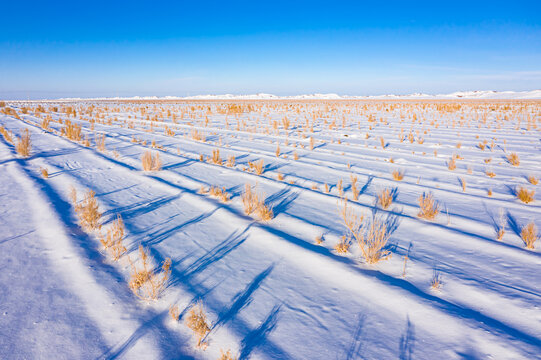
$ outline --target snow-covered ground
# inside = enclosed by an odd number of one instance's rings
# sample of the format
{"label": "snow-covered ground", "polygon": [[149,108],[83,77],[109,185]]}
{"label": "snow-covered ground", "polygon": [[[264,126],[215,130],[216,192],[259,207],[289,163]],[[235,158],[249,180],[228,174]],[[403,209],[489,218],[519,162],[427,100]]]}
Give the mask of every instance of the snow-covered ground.
{"label": "snow-covered ground", "polygon": [[[0,135],[0,282],[0,358],[13,359],[37,358],[50,359],[99,358],[164,359],[179,358],[218,359],[223,348],[242,358],[261,359],[533,359],[541,355],[541,241],[528,250],[519,234],[530,221],[541,227],[539,190],[528,205],[518,200],[515,193],[520,186],[530,191],[539,189],[532,181],[541,177],[541,101],[425,101],[301,100],[207,101],[201,97],[195,101],[114,101],[10,102],[0,109],[0,124],[14,139],[28,128],[32,146],[30,158],[18,156],[14,145]],[[347,232],[341,215],[340,180],[352,210],[368,219],[380,218],[391,234],[386,249],[391,256],[374,264],[367,264],[355,242],[344,255],[334,248]],[[131,260],[138,258],[138,245],[145,245],[157,266],[170,257],[173,269],[165,290],[156,301],[141,301],[129,288]],[[102,231],[85,231],[80,225],[69,195],[71,186],[80,194],[94,190],[101,214]],[[113,262],[98,240],[120,214],[124,220],[126,255]],[[241,198],[246,183],[254,185],[275,215],[269,222],[245,214]],[[206,349],[196,349],[196,338],[186,324],[189,311],[200,300],[210,323]],[[433,221],[418,218],[418,197],[431,192],[442,210]],[[141,158],[147,150],[159,155],[163,165],[161,171],[143,172]],[[62,133],[67,120],[82,126],[83,143],[67,139]],[[203,187],[222,186],[232,197],[226,204],[199,190]],[[395,196],[391,206],[384,210],[376,202],[378,192],[389,188]],[[264,161],[262,175],[252,172],[248,162]],[[181,319],[174,321],[169,315],[170,305],[178,305]],[[507,94],[509,99],[540,97],[539,92],[519,95]],[[96,149],[97,135],[105,135],[105,151]],[[219,150],[223,165],[211,163],[213,150]],[[521,164],[513,167],[507,156],[516,152]],[[357,177],[358,200],[353,199],[352,177]],[[395,169],[405,174],[400,182],[392,177]],[[484,96],[464,95],[473,98],[502,98],[484,92]],[[505,234],[499,242],[496,231],[504,224]],[[234,166],[224,165],[230,155],[236,156]],[[437,273],[442,285],[430,286]],[[49,118],[48,131],[40,125]],[[42,176],[41,169],[48,169],[48,179]],[[454,157],[457,169],[448,169]],[[205,136],[197,140],[194,131]]]}

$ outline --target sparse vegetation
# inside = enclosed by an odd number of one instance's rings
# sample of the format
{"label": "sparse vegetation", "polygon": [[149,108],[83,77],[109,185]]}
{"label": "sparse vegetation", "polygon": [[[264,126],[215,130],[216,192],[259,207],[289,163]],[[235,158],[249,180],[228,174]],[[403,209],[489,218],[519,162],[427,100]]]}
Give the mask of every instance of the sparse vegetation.
{"label": "sparse vegetation", "polygon": [[139,246],[140,261],[141,265],[138,266],[128,257],[131,268],[131,272],[129,286],[136,296],[144,300],[157,300],[159,296],[165,288],[171,272],[171,261],[168,257],[163,263],[160,270],[155,270],[152,265],[152,261],[146,250],[141,246]]}
{"label": "sparse vegetation", "polygon": [[161,161],[159,157],[159,153],[156,153],[154,157],[151,152],[152,151],[145,151],[142,156],[141,161],[142,159],[142,164],[143,170],[148,172],[153,171],[157,171],[161,170],[162,165]]}
{"label": "sparse vegetation", "polygon": [[418,199],[419,206],[420,210],[418,214],[419,217],[428,220],[434,220],[437,215],[438,215],[439,211],[439,207],[438,203],[434,199],[432,193],[423,193]]}
{"label": "sparse vegetation", "polygon": [[207,335],[210,331],[210,324],[204,311],[203,307],[202,302],[200,302],[191,309],[186,319],[186,325],[193,331],[197,338],[197,347],[199,348],[208,346],[206,345],[208,344],[202,341]]}

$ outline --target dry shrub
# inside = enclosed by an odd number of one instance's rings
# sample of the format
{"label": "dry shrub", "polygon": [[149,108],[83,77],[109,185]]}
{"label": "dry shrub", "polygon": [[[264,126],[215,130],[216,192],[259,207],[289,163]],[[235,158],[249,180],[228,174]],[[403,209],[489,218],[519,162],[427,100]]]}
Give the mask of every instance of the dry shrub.
{"label": "dry shrub", "polygon": [[101,229],[101,225],[99,223],[101,217],[101,213],[99,211],[99,205],[95,197],[95,193],[93,190],[89,190],[84,196],[83,200],[77,204],[77,195],[76,190],[72,187],[70,196],[74,204],[74,208],[77,215],[79,219],[81,226],[88,232]]}
{"label": "dry shrub", "polygon": [[26,158],[30,156],[31,147],[31,143],[30,136],[28,129],[24,129],[20,137],[17,141],[16,148],[17,153],[21,156]]}
{"label": "dry shrub", "polygon": [[125,230],[123,221],[120,215],[118,215],[116,220],[112,224],[110,228],[107,231],[106,235],[101,237],[100,241],[106,251],[108,251],[113,260],[116,261],[120,259],[120,258],[127,250],[123,244]]}
{"label": "dry shrub", "polygon": [[262,159],[258,160],[260,161],[254,162],[248,162],[251,172],[252,171],[258,175],[260,175],[263,173],[264,167],[264,160]]}
{"label": "dry shrub", "polygon": [[227,159],[226,166],[229,167],[234,167],[235,165],[235,157],[234,155],[230,155],[229,157],[228,155],[228,161]]}
{"label": "dry shrub", "polygon": [[340,179],[337,184],[336,186],[338,193],[339,197],[342,198],[344,194],[343,193],[343,181],[344,180]]}
{"label": "dry shrub", "polygon": [[386,188],[379,191],[377,195],[377,199],[378,203],[383,209],[387,209],[392,203],[393,199],[392,192],[390,189]]}
{"label": "dry shrub", "polygon": [[392,172],[393,179],[397,181],[401,181],[403,179],[404,175],[403,171],[395,170]]}
{"label": "dry shrub", "polygon": [[220,156],[220,152],[219,149],[215,149],[213,150],[212,151],[212,158],[208,158],[208,162],[218,165],[222,165],[223,162]]}
{"label": "dry shrub", "polygon": [[221,189],[218,187],[211,186],[209,190],[210,195],[211,195],[218,198],[223,202],[227,202],[230,200],[230,196],[227,192],[224,186]]}
{"label": "dry shrub", "polygon": [[171,305],[169,308],[169,314],[170,316],[175,322],[178,321],[178,320],[180,316],[180,311],[178,305],[174,304],[176,305]]}
{"label": "dry shrub", "polygon": [[45,168],[40,168],[40,171],[43,177],[43,178],[47,179],[49,176],[48,170]]}
{"label": "dry shrub", "polygon": [[433,220],[438,215],[439,211],[439,205],[434,199],[432,193],[423,193],[418,199],[420,210],[418,214],[419,217],[429,220]]}
{"label": "dry shrub", "polygon": [[201,301],[199,301],[198,304],[191,309],[186,319],[186,324],[194,333],[197,337],[198,340],[197,345],[198,348],[207,346],[207,344],[202,342],[203,338],[210,332],[210,324],[204,311],[203,306]]}
{"label": "dry shrub", "polygon": [[507,158],[508,162],[512,165],[515,166],[519,166],[520,164],[520,162],[519,157],[517,153],[512,153],[507,156]]}
{"label": "dry shrub", "polygon": [[64,126],[61,130],[61,135],[64,136],[73,141],[81,141],[82,137],[81,136],[81,126],[74,123],[71,123],[71,121],[66,119],[65,122]]}
{"label": "dry shrub", "polygon": [[359,190],[357,187],[357,182],[358,178],[356,176],[350,175],[351,183],[351,188],[353,196],[353,200],[357,201],[359,196]]}
{"label": "dry shrub", "polygon": [[534,249],[534,244],[538,239],[537,228],[534,222],[532,221],[523,227],[521,230],[520,236],[522,240],[528,249]]}
{"label": "dry shrub", "polygon": [[139,246],[139,251],[142,264],[142,269],[138,269],[128,256],[132,271],[130,278],[129,286],[136,296],[144,300],[156,300],[165,288],[171,272],[171,261],[168,257],[163,263],[160,272],[150,267],[152,261],[142,245]]}
{"label": "dry shrub", "polygon": [[273,212],[271,208],[265,204],[263,199],[263,195],[256,193],[249,184],[245,184],[245,190],[241,197],[243,202],[245,213],[247,216],[255,212],[261,221],[270,221],[273,217]]}
{"label": "dry shrub", "polygon": [[524,203],[528,204],[529,203],[534,201],[535,190],[528,191],[528,189],[524,187],[520,186],[516,188],[515,193],[518,199]]}
{"label": "dry shrub", "polygon": [[12,134],[1,125],[0,126],[0,132],[5,139],[8,143],[13,144],[13,139]]}
{"label": "dry shrub", "polygon": [[374,217],[371,219],[365,219],[364,215],[357,215],[352,209],[348,208],[348,201],[346,197],[343,201],[341,212],[342,218],[349,233],[343,236],[340,243],[348,245],[354,240],[358,243],[360,249],[365,260],[368,264],[373,264],[386,259],[392,254],[388,251],[384,250],[388,242],[390,235],[386,224],[381,219]]}
{"label": "dry shrub", "polygon": [[159,157],[159,152],[158,154],[157,152],[153,158],[151,151],[145,151],[142,156],[141,161],[142,159],[142,166],[144,171],[157,171],[161,170],[162,165],[161,161]]}
{"label": "dry shrub", "polygon": [[467,185],[466,180],[462,177],[458,179],[460,180],[459,181],[462,188],[463,193],[464,192],[466,191],[466,187]]}
{"label": "dry shrub", "polygon": [[345,235],[341,237],[339,241],[334,247],[334,248],[338,253],[343,254],[347,253],[349,250],[350,245],[351,243],[351,239],[347,237]]}
{"label": "dry shrub", "polygon": [[98,134],[95,139],[96,147],[100,152],[105,152],[106,150],[105,142],[106,138],[105,134],[100,135]]}
{"label": "dry shrub", "polygon": [[448,169],[452,171],[456,169],[456,161],[454,157],[448,162]]}
{"label": "dry shrub", "polygon": [[41,125],[42,129],[46,131],[50,131],[50,117],[47,117],[42,120]]}
{"label": "dry shrub", "polygon": [[528,181],[533,185],[537,185],[539,183],[539,179],[533,175],[529,175],[531,176],[528,176]]}
{"label": "dry shrub", "polygon": [[431,289],[435,290],[439,290],[441,288],[442,284],[441,274],[437,271],[435,270],[433,274],[433,276],[431,280]]}
{"label": "dry shrub", "polygon": [[217,360],[238,360],[238,356],[234,356],[231,352],[231,350],[227,350],[227,352],[224,352],[221,348],[221,355],[219,359]]}

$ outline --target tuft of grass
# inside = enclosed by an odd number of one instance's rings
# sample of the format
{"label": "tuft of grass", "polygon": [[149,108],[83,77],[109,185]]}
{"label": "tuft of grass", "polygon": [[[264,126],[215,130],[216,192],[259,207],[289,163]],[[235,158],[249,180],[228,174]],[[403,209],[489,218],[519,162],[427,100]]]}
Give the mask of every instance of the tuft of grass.
{"label": "tuft of grass", "polygon": [[203,306],[201,301],[199,301],[198,304],[191,309],[186,319],[186,324],[194,333],[197,337],[197,347],[199,348],[208,346],[207,344],[202,342],[204,337],[210,332],[210,324],[204,311]]}
{"label": "tuft of grass", "polygon": [[431,289],[435,290],[439,290],[440,289],[442,285],[442,281],[441,274],[436,270],[434,270],[433,276],[430,283]]}
{"label": "tuft of grass", "polygon": [[157,300],[159,296],[165,288],[171,272],[171,261],[168,257],[163,263],[160,272],[151,267],[151,260],[147,252],[141,245],[139,247],[140,259],[142,263],[142,268],[138,268],[132,261],[130,257],[128,257],[132,271],[130,277],[129,286],[136,296],[144,300]]}
{"label": "tuft of grass", "polygon": [[260,161],[254,162],[248,162],[251,172],[252,171],[258,175],[260,175],[263,173],[264,169],[264,160],[262,159],[258,160]]}
{"label": "tuft of grass", "polygon": [[148,172],[151,171],[157,171],[161,170],[162,165],[161,161],[159,157],[159,153],[156,153],[154,157],[151,152],[152,151],[145,151],[143,154],[141,159],[142,163],[143,170]]}
{"label": "tuft of grass", "polygon": [[28,129],[24,129],[20,137],[17,141],[16,148],[16,152],[21,156],[26,158],[30,156],[31,148],[31,142],[30,135]]}
{"label": "tuft of grass", "polygon": [[358,201],[360,191],[357,186],[357,180],[358,180],[357,176],[351,175],[350,174],[351,184],[351,188],[353,196],[353,200]]}
{"label": "tuft of grass", "polygon": [[48,170],[45,168],[40,168],[40,171],[43,177],[43,178],[47,179],[49,176]]}
{"label": "tuft of grass", "polygon": [[99,135],[101,134],[97,134],[95,140],[97,150],[101,152],[105,152],[106,150],[105,140],[106,140],[105,134]]}
{"label": "tuft of grass", "polygon": [[403,180],[404,174],[403,172],[398,170],[394,170],[392,173],[393,179],[397,181],[401,181]]}
{"label": "tuft of grass", "polygon": [[234,356],[231,352],[231,350],[227,350],[225,353],[221,348],[221,355],[219,359],[217,360],[238,360],[238,356]]}
{"label": "tuft of grass", "polygon": [[209,157],[208,162],[218,165],[222,165],[223,161],[220,156],[220,152],[219,149],[216,149],[212,150],[212,158],[210,158]]}
{"label": "tuft of grass", "polygon": [[61,135],[64,136],[73,141],[78,141],[78,142],[82,140],[81,131],[81,125],[78,125],[74,123],[71,123],[71,121],[66,119],[64,125],[65,125],[61,130]]}
{"label": "tuft of grass", "polygon": [[534,249],[534,243],[537,241],[539,237],[537,233],[537,228],[534,222],[533,221],[522,227],[521,231],[520,236],[522,240],[528,249]]}
{"label": "tuft of grass", "polygon": [[452,157],[448,163],[448,169],[452,171],[456,169],[456,161],[454,157]]}
{"label": "tuft of grass", "polygon": [[178,305],[174,304],[169,307],[169,314],[173,321],[177,322],[179,319],[180,315],[180,311]]}
{"label": "tuft of grass", "polygon": [[234,167],[235,165],[235,156],[233,155],[229,155],[227,160],[226,165],[228,167]]}
{"label": "tuft of grass", "polygon": [[72,187],[70,196],[74,204],[74,208],[77,215],[79,219],[81,225],[86,231],[90,232],[101,228],[100,221],[102,215],[99,210],[99,205],[95,197],[95,193],[93,190],[89,190],[84,196],[83,200],[77,204],[77,195],[76,190]]}
{"label": "tuft of grass", "polygon": [[360,248],[365,261],[369,264],[373,264],[386,259],[391,256],[391,253],[385,249],[390,236],[387,226],[381,219],[375,217],[370,220],[365,218],[364,215],[357,215],[352,209],[348,208],[348,201],[346,197],[342,202],[341,216],[348,231],[348,233],[342,237],[340,242],[335,248],[339,253],[342,247],[347,246],[346,253],[352,240],[356,240]]}
{"label": "tuft of grass", "polygon": [[211,186],[208,192],[209,192],[210,195],[220,199],[224,203],[229,201],[230,200],[230,196],[227,192],[224,186],[221,189],[218,187]]}
{"label": "tuft of grass", "polygon": [[507,158],[508,162],[513,166],[518,166],[520,165],[520,161],[519,157],[517,153],[512,153],[507,156]]}
{"label": "tuft of grass", "polygon": [[393,198],[391,190],[387,188],[380,190],[377,194],[377,201],[380,206],[384,209],[386,209],[392,204]]}
{"label": "tuft of grass", "polygon": [[274,215],[272,210],[269,206],[265,204],[263,199],[263,195],[256,193],[249,184],[245,184],[245,190],[241,196],[243,202],[245,214],[250,216],[253,212],[258,216],[260,220],[264,221],[268,221],[272,219]]}
{"label": "tuft of grass", "polygon": [[528,191],[528,189],[524,187],[520,186],[515,189],[515,193],[518,199],[524,203],[528,204],[529,203],[534,201],[535,191],[535,190]]}
{"label": "tuft of grass", "polygon": [[537,185],[539,183],[539,179],[533,175],[529,175],[528,178],[529,183],[531,183],[533,185]]}
{"label": "tuft of grass", "polygon": [[107,231],[106,235],[101,237],[100,241],[106,251],[108,251],[110,255],[114,261],[118,261],[122,255],[126,253],[127,249],[123,244],[125,230],[123,221],[121,216],[119,214],[115,220]]}
{"label": "tuft of grass", "polygon": [[500,209],[500,214],[499,219],[496,230],[497,238],[498,241],[502,241],[505,234],[505,227],[506,223],[505,216],[503,209]]}
{"label": "tuft of grass", "polygon": [[423,218],[429,220],[434,220],[437,215],[438,215],[439,211],[439,204],[434,199],[432,193],[423,193],[418,199],[420,210],[417,217]]}

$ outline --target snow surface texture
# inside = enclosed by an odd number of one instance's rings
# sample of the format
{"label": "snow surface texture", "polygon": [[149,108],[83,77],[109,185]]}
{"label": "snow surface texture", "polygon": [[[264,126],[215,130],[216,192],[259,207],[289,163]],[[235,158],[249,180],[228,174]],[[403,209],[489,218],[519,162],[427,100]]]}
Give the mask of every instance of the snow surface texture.
{"label": "snow surface texture", "polygon": [[[32,147],[30,158],[19,158],[13,145],[0,136],[0,285],[0,359],[128,358],[133,359],[181,358],[218,359],[223,348],[245,359],[462,359],[533,359],[541,354],[541,241],[536,241],[534,250],[526,249],[519,235],[522,227],[533,220],[541,228],[538,190],[528,205],[515,197],[516,186],[537,190],[527,177],[541,178],[540,124],[541,105],[538,101],[502,102],[329,102],[183,103],[176,104],[115,102],[9,103],[1,109],[0,124],[16,138],[24,128],[30,131]],[[135,260],[139,244],[146,246],[156,265],[170,257],[173,271],[166,289],[157,301],[141,301],[127,288],[131,269],[126,255],[115,263],[101,247],[97,233],[87,233],[80,227],[70,199],[70,185],[80,193],[95,190],[104,231],[119,214],[125,220],[127,254]],[[391,233],[388,247],[392,257],[371,265],[363,260],[359,247],[353,242],[347,254],[336,253],[335,246],[347,231],[340,216],[338,181],[343,180],[344,194],[352,200],[351,176],[357,176],[358,200],[349,202],[355,213],[382,218]],[[207,350],[195,349],[196,339],[185,323],[190,308],[201,299],[211,325]],[[245,183],[256,185],[275,217],[266,223],[244,214],[241,196]],[[442,209],[434,221],[419,219],[417,199],[424,192],[431,192]],[[66,119],[82,126],[82,135],[90,140],[90,147],[60,135]],[[141,155],[150,148],[163,162],[162,171],[142,172]],[[223,186],[232,198],[227,204],[199,191],[201,187]],[[378,192],[385,188],[394,189],[395,199],[387,211],[374,204]],[[218,148],[224,162],[230,154],[237,158],[233,168],[205,161]],[[261,176],[249,171],[248,162],[265,161]],[[167,311],[173,303],[180,307],[180,320],[172,321]],[[95,135],[105,135],[106,151],[96,150]],[[511,166],[506,157],[513,152],[519,156],[520,166]],[[430,287],[436,271],[442,282],[438,290]],[[403,181],[393,180],[392,170],[404,171]],[[500,242],[496,233],[503,220],[506,231]],[[455,153],[457,168],[451,172],[447,166]],[[205,135],[205,141],[193,139],[194,129]],[[39,126],[49,117],[49,132]],[[39,171],[46,168],[50,176],[45,180]]]}

